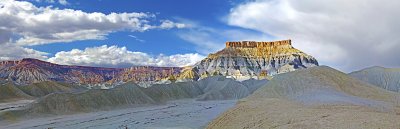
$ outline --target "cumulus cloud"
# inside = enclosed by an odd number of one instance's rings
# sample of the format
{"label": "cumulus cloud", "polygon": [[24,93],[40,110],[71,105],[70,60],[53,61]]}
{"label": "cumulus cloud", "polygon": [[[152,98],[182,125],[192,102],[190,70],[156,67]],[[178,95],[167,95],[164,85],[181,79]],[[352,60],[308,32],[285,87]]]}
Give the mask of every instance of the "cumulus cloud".
{"label": "cumulus cloud", "polygon": [[[181,23],[176,23],[169,20],[163,20],[159,23],[155,23],[155,15],[148,13],[138,13],[134,12],[128,13],[114,13],[106,14],[98,12],[94,12],[90,13],[79,10],[67,9],[61,9],[50,7],[38,7],[27,1],[1,0],[0,3],[0,30],[5,31],[12,32],[14,36],[1,37],[0,41],[3,40],[11,40],[15,43],[21,46],[37,45],[61,42],[68,42],[80,40],[86,40],[93,39],[97,40],[106,39],[106,36],[110,33],[123,30],[143,32],[152,29],[160,29],[183,28],[186,26]],[[58,0],[62,4],[68,4],[68,2],[64,0]]]}
{"label": "cumulus cloud", "polygon": [[373,65],[379,65],[393,67],[400,67],[400,61],[398,57],[400,54],[400,38],[398,35],[400,32],[400,12],[400,1],[385,0],[381,1],[371,0],[326,0],[322,1],[308,0],[256,0],[241,4],[233,8],[227,18],[227,23],[231,25],[256,30],[273,36],[277,39],[284,39],[291,38],[294,42],[294,46],[314,56],[323,64],[330,65],[346,71],[349,71]]}
{"label": "cumulus cloud", "polygon": [[33,49],[21,47],[22,46],[17,46],[13,44],[8,43],[5,43],[1,44],[0,57],[0,61],[5,60],[18,60],[24,58],[34,58],[44,60],[45,60],[49,57],[47,57],[48,53],[38,51]]}
{"label": "cumulus cloud", "polygon": [[67,0],[58,0],[58,2],[62,5],[68,5],[69,3],[68,4]]}
{"label": "cumulus cloud", "polygon": [[159,27],[159,28],[164,29],[179,28],[184,28],[186,27],[185,24],[180,23],[176,23],[169,20],[162,20],[162,22],[160,26]]}
{"label": "cumulus cloud", "polygon": [[153,56],[146,53],[129,51],[126,47],[111,46],[103,45],[104,46],[86,48],[85,50],[74,49],[70,51],[63,51],[59,52],[53,57],[48,59],[49,63],[50,62],[67,65],[81,65],[88,66],[111,67],[119,67],[142,66],[144,65],[149,66],[187,66],[192,65],[205,57],[196,53],[183,54],[169,55],[171,56],[161,55]]}

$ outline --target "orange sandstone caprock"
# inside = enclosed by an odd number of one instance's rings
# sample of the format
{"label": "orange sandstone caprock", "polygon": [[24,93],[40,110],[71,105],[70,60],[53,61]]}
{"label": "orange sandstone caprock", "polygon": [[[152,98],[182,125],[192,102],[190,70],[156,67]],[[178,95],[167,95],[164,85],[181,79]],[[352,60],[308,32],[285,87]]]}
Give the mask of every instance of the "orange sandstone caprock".
{"label": "orange sandstone caprock", "polygon": [[230,42],[226,42],[226,46],[227,48],[231,47],[236,48],[251,48],[268,47],[283,46],[287,45],[291,46],[291,40],[289,39],[287,40],[273,41],[269,42],[261,41],[263,42],[249,41],[240,41]]}

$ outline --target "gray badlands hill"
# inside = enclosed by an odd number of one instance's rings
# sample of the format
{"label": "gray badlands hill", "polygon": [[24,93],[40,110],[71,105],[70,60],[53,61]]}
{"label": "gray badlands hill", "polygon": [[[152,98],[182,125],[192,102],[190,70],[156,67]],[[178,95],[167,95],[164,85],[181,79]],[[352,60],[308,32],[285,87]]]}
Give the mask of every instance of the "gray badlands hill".
{"label": "gray badlands hill", "polygon": [[372,67],[353,72],[349,74],[351,76],[361,80],[380,87],[391,91],[400,92],[400,69],[398,68],[389,68],[379,67],[375,66],[377,67]]}
{"label": "gray badlands hill", "polygon": [[233,108],[229,110],[210,123],[207,128],[224,128],[228,129],[241,128],[292,128],[313,129],[326,128],[330,129],[343,128],[370,128],[374,129],[381,128],[400,128],[400,106],[400,94],[382,89],[361,81],[329,67],[324,66],[322,67],[315,67],[311,68],[278,75],[268,82],[268,84],[256,90],[253,94],[242,100]]}
{"label": "gray badlands hill", "polygon": [[34,83],[29,85],[21,86],[15,86],[17,87],[22,91],[27,94],[34,97],[42,97],[52,93],[65,93],[82,91],[87,90],[87,88],[80,86],[63,83],[47,81],[43,81],[45,82]]}
{"label": "gray badlands hill", "polygon": [[33,97],[29,95],[22,91],[14,85],[11,83],[5,83],[0,85],[0,102],[6,102],[18,100],[27,99],[33,99]]}
{"label": "gray badlands hill", "polygon": [[0,84],[0,102],[5,102],[18,100],[27,99],[34,99],[38,97],[42,97],[49,94],[54,93],[59,93],[74,92],[79,91],[86,90],[86,88],[62,83],[52,82],[47,81],[43,82],[35,83],[29,85],[21,86],[20,86],[7,81],[2,84]]}
{"label": "gray badlands hill", "polygon": [[257,89],[268,82],[267,80],[258,80],[252,79],[241,82],[239,82],[229,78],[225,78],[224,76],[215,76],[213,77],[209,77],[202,80],[198,82],[200,86],[204,93],[204,94],[199,97],[198,96],[198,100],[217,100],[234,99],[238,99],[243,98],[251,94]]}
{"label": "gray badlands hill", "polygon": [[232,79],[226,78],[222,76],[214,76],[198,81],[182,82],[167,84],[159,84],[146,88],[139,86],[134,83],[127,83],[108,90],[94,89],[85,92],[73,93],[56,93],[50,94],[41,98],[24,109],[16,111],[7,112],[0,115],[0,119],[7,119],[29,114],[33,116],[43,114],[66,114],[84,112],[88,112],[118,108],[131,107],[147,105],[161,104],[167,101],[188,98],[196,98],[200,100],[235,99],[246,97],[259,87],[267,82],[266,80],[249,80],[245,82],[238,82]]}

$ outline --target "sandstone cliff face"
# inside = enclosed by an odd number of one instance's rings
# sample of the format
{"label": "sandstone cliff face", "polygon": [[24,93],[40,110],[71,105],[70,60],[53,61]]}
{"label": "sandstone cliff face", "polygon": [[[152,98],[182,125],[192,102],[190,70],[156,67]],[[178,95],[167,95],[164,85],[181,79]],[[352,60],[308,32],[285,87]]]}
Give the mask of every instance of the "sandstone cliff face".
{"label": "sandstone cliff face", "polygon": [[[197,76],[193,76],[192,78],[196,79],[214,75],[220,75],[229,76],[238,79],[261,78],[266,76],[270,76],[295,70],[314,66],[318,66],[317,60],[311,56],[304,53],[299,50],[294,48],[291,44],[291,40],[281,40],[283,41],[265,42],[246,41],[238,42],[227,42],[226,47],[222,50],[215,53],[211,54],[206,58],[194,65],[191,70],[186,70],[193,73],[197,73]],[[187,76],[180,78],[187,78]]]}

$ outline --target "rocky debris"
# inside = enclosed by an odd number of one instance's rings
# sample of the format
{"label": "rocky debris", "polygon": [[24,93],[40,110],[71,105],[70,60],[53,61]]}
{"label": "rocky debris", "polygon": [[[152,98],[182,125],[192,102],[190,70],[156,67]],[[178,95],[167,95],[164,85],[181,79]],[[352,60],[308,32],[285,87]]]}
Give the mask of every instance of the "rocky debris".
{"label": "rocky debris", "polygon": [[375,66],[376,67],[372,67],[349,73],[349,75],[353,77],[363,81],[377,86],[385,89],[388,90],[396,92],[400,92],[400,69],[398,68],[387,68]]}

